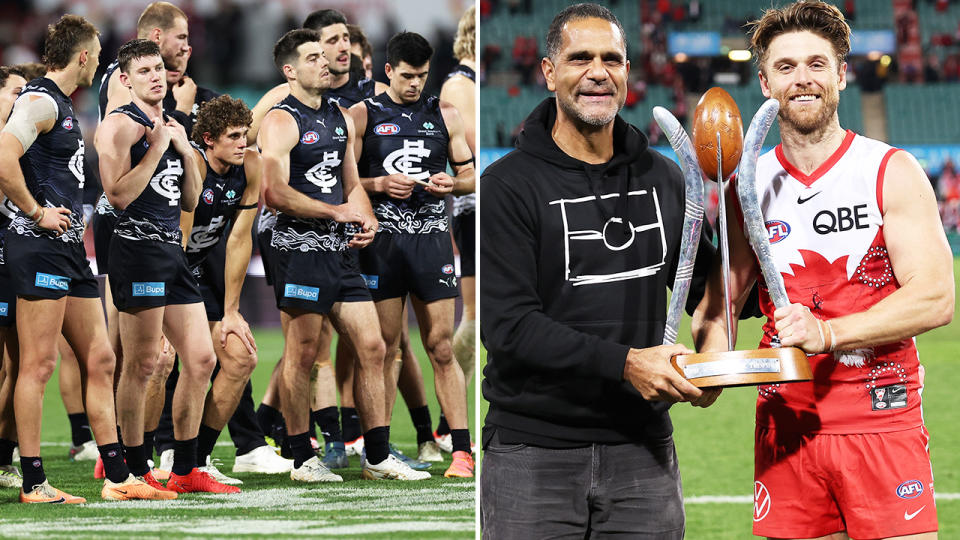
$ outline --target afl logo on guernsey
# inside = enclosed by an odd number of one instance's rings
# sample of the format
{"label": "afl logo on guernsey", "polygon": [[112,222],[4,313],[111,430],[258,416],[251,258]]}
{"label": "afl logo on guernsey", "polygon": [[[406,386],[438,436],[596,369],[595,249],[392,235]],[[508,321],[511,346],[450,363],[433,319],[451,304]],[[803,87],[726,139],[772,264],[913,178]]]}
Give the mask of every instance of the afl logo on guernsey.
{"label": "afl logo on guernsey", "polygon": [[381,123],[374,128],[374,132],[379,135],[393,135],[399,133],[400,129],[398,125],[393,123]]}
{"label": "afl logo on guernsey", "polygon": [[777,243],[785,239],[790,234],[791,228],[789,224],[780,220],[772,220],[765,223],[768,235],[768,239],[771,244]]}
{"label": "afl logo on guernsey", "polygon": [[73,118],[69,116],[63,120],[63,121],[61,125],[66,130],[72,130],[73,126]]}
{"label": "afl logo on guernsey", "polygon": [[923,484],[918,480],[909,480],[902,483],[897,487],[896,492],[897,496],[904,499],[912,499],[920,496],[924,490]]}
{"label": "afl logo on guernsey", "polygon": [[454,273],[454,266],[451,264],[447,264],[442,267],[441,271],[445,274],[449,275]]}
{"label": "afl logo on guernsey", "polygon": [[319,141],[319,136],[317,132],[313,131],[309,131],[304,133],[300,141],[304,144],[313,144]]}
{"label": "afl logo on guernsey", "polygon": [[214,199],[214,194],[212,188],[208,188],[203,191],[202,196],[202,200],[208,205],[213,203]]}

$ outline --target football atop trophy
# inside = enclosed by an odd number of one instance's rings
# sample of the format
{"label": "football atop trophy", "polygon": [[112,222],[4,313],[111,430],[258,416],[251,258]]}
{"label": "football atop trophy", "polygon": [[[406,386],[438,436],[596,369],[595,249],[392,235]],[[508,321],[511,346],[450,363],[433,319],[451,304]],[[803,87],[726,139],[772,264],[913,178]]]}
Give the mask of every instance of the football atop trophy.
{"label": "football atop trophy", "polygon": [[716,181],[718,164],[717,153],[718,139],[722,150],[722,178],[727,178],[735,169],[740,160],[743,148],[743,126],[740,112],[733,98],[723,88],[715,87],[708,90],[700,99],[694,113],[692,131],[692,140],[699,165],[709,179]]}

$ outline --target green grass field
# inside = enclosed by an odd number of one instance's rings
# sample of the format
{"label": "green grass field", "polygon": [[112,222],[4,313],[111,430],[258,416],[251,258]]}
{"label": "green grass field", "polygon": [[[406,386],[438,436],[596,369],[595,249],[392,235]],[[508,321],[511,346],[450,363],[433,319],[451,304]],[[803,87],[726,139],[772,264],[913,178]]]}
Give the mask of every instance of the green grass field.
{"label": "green grass field", "polygon": [[[241,495],[187,494],[174,501],[108,502],[100,500],[101,481],[92,479],[93,462],[70,462],[67,456],[70,440],[69,427],[54,375],[44,397],[43,454],[47,476],[56,487],[88,499],[86,505],[20,505],[14,489],[0,491],[0,537],[65,538],[161,538],[329,537],[334,538],[474,538],[475,482],[442,478],[449,461],[432,465],[433,478],[416,483],[361,480],[358,457],[350,457],[352,468],[337,472],[345,478],[342,484],[311,485],[292,482],[288,475],[231,474],[234,449],[225,430],[213,454],[223,462],[221,471],[244,480]],[[260,329],[256,331],[260,362],[253,376],[254,400],[258,403],[282,348],[280,330]],[[416,436],[404,404],[398,399],[390,438],[406,455],[416,455]],[[434,426],[440,413],[433,389],[433,373],[414,328],[411,334],[422,367]],[[469,389],[471,432],[475,434],[473,387]]]}
{"label": "green grass field", "polygon": [[[671,410],[686,507],[688,539],[732,540],[752,537],[753,447],[756,390],[750,387],[727,389],[711,408],[701,409],[684,404],[675,405]],[[957,308],[952,324],[920,336],[917,341],[921,360],[927,371],[923,396],[925,423],[931,435],[931,454],[935,479],[940,539],[960,539],[960,410],[956,399],[960,385],[960,308]],[[740,323],[739,349],[746,349],[759,341],[761,322],[759,318]],[[692,346],[687,316],[680,334],[682,343]],[[954,278],[960,278],[960,257],[954,260]],[[481,399],[480,409],[481,421],[488,405]],[[960,298],[960,285],[955,295]]]}

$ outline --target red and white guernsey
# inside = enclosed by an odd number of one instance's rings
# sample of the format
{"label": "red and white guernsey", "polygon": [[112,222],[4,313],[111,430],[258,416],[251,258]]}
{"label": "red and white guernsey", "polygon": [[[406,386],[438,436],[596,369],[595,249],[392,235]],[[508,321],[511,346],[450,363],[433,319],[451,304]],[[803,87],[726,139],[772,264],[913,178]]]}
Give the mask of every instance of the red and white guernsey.
{"label": "red and white guernsey", "polygon": [[[892,271],[883,234],[882,193],[886,164],[898,149],[848,131],[839,149],[811,175],[806,175],[787,161],[780,146],[758,158],[757,189],[771,246],[771,252],[791,301],[807,306],[819,319],[829,319],[866,310],[900,287]],[[918,356],[913,338],[881,346],[816,355],[809,358],[814,377],[812,382],[760,386],[757,407],[757,425],[792,432],[859,433],[905,430],[922,424]],[[775,338],[772,303],[761,277],[760,306],[767,318],[760,347],[769,347]]]}

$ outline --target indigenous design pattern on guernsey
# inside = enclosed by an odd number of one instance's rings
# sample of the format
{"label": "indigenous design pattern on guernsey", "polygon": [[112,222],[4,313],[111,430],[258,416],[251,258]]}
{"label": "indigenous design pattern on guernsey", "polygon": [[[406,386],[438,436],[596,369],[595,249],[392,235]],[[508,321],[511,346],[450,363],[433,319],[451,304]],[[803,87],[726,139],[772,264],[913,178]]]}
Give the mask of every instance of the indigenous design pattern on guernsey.
{"label": "indigenous design pattern on guernsey", "polygon": [[180,230],[168,231],[161,229],[149,221],[136,219],[131,217],[124,217],[116,224],[114,233],[122,238],[135,241],[150,240],[180,245],[182,238],[182,234]]}
{"label": "indigenous design pattern on guernsey", "polygon": [[[69,217],[70,219],[70,225],[66,232],[58,236],[57,234],[52,231],[40,228],[34,221],[22,214],[18,214],[14,217],[10,227],[15,233],[24,236],[57,240],[67,243],[82,243],[84,234],[85,227],[82,214],[71,213]],[[48,203],[43,206],[48,209],[53,207]]]}
{"label": "indigenous design pattern on guernsey", "polygon": [[267,231],[275,228],[277,220],[277,214],[271,211],[265,206],[261,208],[259,218],[257,221],[257,233],[262,234]]}
{"label": "indigenous design pattern on guernsey", "polygon": [[326,219],[306,220],[301,219],[296,221],[297,224],[306,224],[308,230],[298,231],[296,227],[286,226],[275,226],[270,246],[281,251],[299,251],[303,252],[316,251],[342,251],[347,248],[347,243],[342,232],[335,222]]}
{"label": "indigenous design pattern on guernsey", "polygon": [[100,198],[99,198],[95,208],[95,212],[99,215],[103,215],[110,216],[116,218],[119,216],[116,210],[109,202],[105,194],[101,194]]}
{"label": "indigenous design pattern on guernsey", "polygon": [[375,213],[379,221],[380,228],[383,232],[415,234],[422,234],[438,232],[445,232],[449,229],[446,217],[443,213],[445,206],[442,199],[438,199],[435,203],[424,204],[414,210],[404,209],[389,200],[380,201],[376,206]]}

